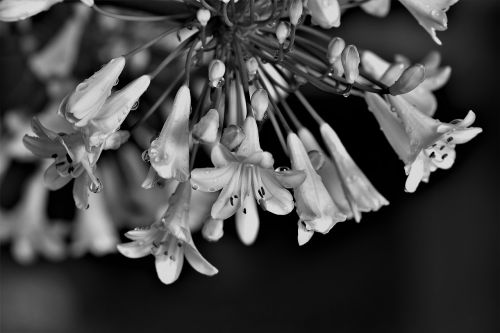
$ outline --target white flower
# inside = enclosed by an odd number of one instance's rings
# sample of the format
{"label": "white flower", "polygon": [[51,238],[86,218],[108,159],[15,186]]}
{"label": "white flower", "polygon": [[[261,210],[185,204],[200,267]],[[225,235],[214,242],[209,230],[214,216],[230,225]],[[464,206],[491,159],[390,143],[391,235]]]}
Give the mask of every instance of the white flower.
{"label": "white flower", "polygon": [[[87,125],[81,128],[90,147],[97,147],[103,144],[112,134],[116,133],[134,105],[149,86],[151,78],[147,75],[143,75],[130,83],[125,87],[119,91],[115,92],[107,99],[102,107],[93,117],[88,119]],[[107,142],[111,147],[120,146],[124,141],[120,140],[116,145],[112,142]],[[115,140],[121,138],[114,136]]]}
{"label": "white flower", "polygon": [[44,174],[38,170],[33,177],[28,180],[25,194],[21,200],[11,211],[5,212],[0,211],[0,241],[5,241],[10,239],[12,244],[12,253],[15,259],[21,263],[29,263],[33,261],[38,253],[49,259],[56,260],[64,258],[66,254],[64,239],[66,233],[66,229],[62,223],[54,221],[49,222],[46,212],[46,208],[48,197],[48,191],[44,188],[42,180]]}
{"label": "white flower", "polygon": [[115,252],[118,240],[118,236],[114,224],[110,215],[106,209],[105,202],[102,198],[97,198],[96,194],[91,193],[89,196],[89,208],[85,210],[78,210],[73,231],[71,249],[73,255],[80,256],[88,252],[98,256],[110,253]]}
{"label": "white flower", "polygon": [[76,127],[82,127],[99,112],[109,96],[113,87],[116,83],[125,65],[125,59],[123,56],[113,59],[90,77],[76,87],[74,91],[63,100],[59,109],[59,114]]}
{"label": "white flower", "polygon": [[304,222],[307,231],[314,231],[326,234],[338,222],[346,221],[346,215],[342,214],[330,196],[324,185],[320,176],[316,173],[303,144],[299,138],[295,133],[289,133],[287,140],[289,153],[293,170],[300,170],[304,171],[306,175],[306,179],[301,185],[294,189],[294,194],[296,201],[296,208],[301,222]]}
{"label": "white flower", "polygon": [[159,137],[152,142],[148,152],[151,164],[154,169],[162,178],[169,179],[175,179],[182,182],[188,180],[189,176],[189,117],[191,106],[191,99],[189,87],[184,85],[179,88],[175,98],[172,110],[164,124]]}
{"label": "white flower", "polygon": [[[292,211],[294,206],[292,195],[285,188],[297,187],[304,179],[304,172],[282,171],[274,171],[272,168],[274,161],[270,153],[262,151],[259,141],[257,125],[254,118],[250,116],[246,118],[244,125],[245,138],[234,154],[222,145],[218,144],[212,149],[211,156],[215,168],[202,168],[194,169],[191,173],[191,181],[193,188],[208,192],[221,191],[218,198],[212,207],[211,216],[216,219],[226,219],[233,215],[240,207],[243,214],[248,213],[245,205],[251,202],[253,196],[263,209],[279,215],[285,215]],[[256,219],[245,219],[254,223]]]}
{"label": "white flower", "polygon": [[464,120],[457,120],[450,123],[443,123],[426,115],[418,110],[404,99],[399,96],[389,96],[390,105],[379,96],[374,94],[367,94],[366,99],[370,109],[377,119],[388,141],[405,164],[405,171],[408,176],[405,186],[406,191],[414,192],[421,181],[428,181],[430,173],[438,168],[447,169],[453,165],[456,156],[455,145],[468,142],[478,134],[482,132],[482,128],[470,127],[475,119],[475,113],[470,110]]}
{"label": "white flower", "polygon": [[[62,132],[58,134],[44,127],[35,116],[32,121],[32,127],[33,131],[36,136],[25,135],[23,139],[24,145],[36,156],[42,158],[54,158],[55,160],[47,169],[44,176],[44,180],[47,186],[52,190],[56,190],[67,184],[71,179],[75,179],[73,187],[73,196],[77,207],[81,209],[88,207],[88,189],[96,193],[101,191],[102,185],[100,181],[95,174],[96,164],[103,149],[108,149],[106,143],[101,147],[87,150],[84,139],[81,133],[77,132],[67,134]],[[120,135],[120,131],[114,134]]]}
{"label": "white flower", "polygon": [[313,24],[316,24],[325,29],[329,29],[333,27],[340,27],[340,18],[341,14],[339,5],[338,0],[308,0],[306,5],[311,15]]}
{"label": "white flower", "polygon": [[436,37],[436,31],[443,31],[447,29],[447,19],[446,12],[449,8],[451,6],[458,2],[458,0],[399,0],[417,20],[422,27],[428,32],[437,44],[441,45],[441,41]]}
{"label": "white flower", "polygon": [[143,257],[151,253],[155,256],[155,264],[158,276],[163,283],[168,284],[172,283],[177,280],[183,265],[184,256],[195,270],[203,274],[210,276],[216,274],[218,270],[203,258],[195,246],[188,225],[191,189],[188,182],[184,182],[179,184],[175,193],[171,198],[169,203],[169,207],[160,221],[153,223],[150,227],[131,230],[124,235],[133,241],[131,242],[119,244],[117,248],[124,255],[130,258],[138,258]]}
{"label": "white flower", "polygon": [[[411,91],[405,94],[400,95],[422,112],[430,116],[434,114],[437,108],[437,101],[432,91],[439,89],[447,82],[451,74],[451,70],[450,66],[440,67],[440,56],[438,52],[432,52],[420,62],[425,66],[425,79],[421,84]],[[370,74],[376,79],[389,86],[393,85],[403,72],[408,64],[399,62],[392,65],[372,52],[368,51],[363,51],[361,58],[361,63],[365,71]]]}

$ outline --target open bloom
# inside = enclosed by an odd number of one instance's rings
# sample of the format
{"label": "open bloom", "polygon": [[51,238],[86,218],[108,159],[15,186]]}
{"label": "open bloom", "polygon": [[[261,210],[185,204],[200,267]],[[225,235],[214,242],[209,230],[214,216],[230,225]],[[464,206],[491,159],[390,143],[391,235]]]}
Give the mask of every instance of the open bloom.
{"label": "open bloom", "polygon": [[152,166],[159,176],[166,179],[175,179],[182,182],[186,181],[189,177],[189,117],[191,106],[191,98],[190,91],[187,85],[183,85],[179,89],[175,97],[174,103],[170,114],[165,122],[158,138],[152,141],[148,153],[150,160]]}
{"label": "open bloom", "polygon": [[[411,91],[405,94],[397,95],[404,98],[422,112],[430,116],[434,114],[437,108],[437,102],[436,98],[432,92],[444,86],[448,80],[451,74],[451,66],[440,67],[440,56],[438,52],[432,52],[427,56],[421,62],[425,69],[425,78],[423,82]],[[394,84],[408,65],[406,62],[401,62],[402,59],[395,64],[391,64],[370,51],[363,51],[361,58],[361,63],[365,71],[383,83],[389,86]]]}
{"label": "open bloom", "polygon": [[[73,195],[76,206],[81,209],[86,208],[88,204],[88,189],[96,193],[101,191],[102,185],[100,181],[95,174],[96,166],[97,161],[103,149],[110,149],[105,142],[100,148],[94,148],[89,151],[86,148],[82,134],[78,132],[70,133],[56,133],[45,127],[35,117],[32,122],[32,129],[36,136],[25,135],[23,139],[24,145],[35,155],[41,158],[53,158],[54,162],[49,166],[45,173],[44,178],[46,185],[52,190],[56,190],[61,188],[74,178]],[[114,136],[121,136],[120,132],[116,132]],[[116,144],[114,140],[109,141]]]}
{"label": "open bloom", "polygon": [[276,171],[272,169],[274,161],[270,153],[262,151],[259,141],[257,125],[254,118],[250,116],[246,118],[244,125],[245,138],[235,153],[231,153],[227,148],[220,144],[216,145],[212,150],[211,157],[215,168],[202,168],[194,169],[191,173],[191,181],[193,188],[208,192],[214,192],[222,189],[211,211],[212,218],[219,219],[226,219],[233,215],[241,206],[242,214],[248,213],[246,204],[255,199],[263,209],[279,215],[284,215],[289,213],[293,210],[294,204],[292,196],[284,187],[290,188],[298,186],[304,179],[305,175],[301,172],[287,171]]}
{"label": "open bloom", "polygon": [[475,113],[470,110],[464,120],[457,120],[450,123],[443,123],[426,115],[399,96],[389,96],[390,105],[378,95],[372,94],[367,94],[366,98],[369,108],[375,116],[389,142],[400,158],[405,164],[405,171],[408,176],[405,186],[406,191],[414,192],[421,181],[427,182],[431,172],[438,168],[447,169],[453,165],[456,156],[455,149],[456,144],[460,144],[468,142],[478,134],[482,132],[482,128],[470,127],[475,119]]}
{"label": "open bloom", "polygon": [[54,4],[62,2],[64,0],[3,0],[0,4],[0,21],[5,21],[7,22],[23,20],[27,18],[35,15],[48,9],[54,5]]}
{"label": "open bloom", "polygon": [[170,199],[169,206],[163,217],[157,222],[146,228],[138,228],[130,231],[125,234],[133,242],[123,243],[118,245],[118,250],[124,255],[130,258],[140,258],[152,253],[155,257],[155,265],[158,276],[163,283],[168,284],[173,283],[180,275],[185,257],[194,269],[203,274],[211,276],[215,274],[219,271],[207,261],[198,251],[193,241],[188,225],[191,190],[190,186],[188,182],[180,183],[175,193]]}
{"label": "open bloom", "polygon": [[301,246],[301,231],[307,231],[312,236],[313,231],[325,234],[338,222],[346,221],[347,216],[342,213],[331,198],[323,183],[321,178],[316,172],[311,162],[304,146],[298,136],[294,133],[290,133],[287,139],[291,162],[293,170],[301,170],[305,172],[306,176],[305,180],[301,185],[294,189],[294,194],[296,201],[297,212],[300,218],[299,229],[299,243]]}

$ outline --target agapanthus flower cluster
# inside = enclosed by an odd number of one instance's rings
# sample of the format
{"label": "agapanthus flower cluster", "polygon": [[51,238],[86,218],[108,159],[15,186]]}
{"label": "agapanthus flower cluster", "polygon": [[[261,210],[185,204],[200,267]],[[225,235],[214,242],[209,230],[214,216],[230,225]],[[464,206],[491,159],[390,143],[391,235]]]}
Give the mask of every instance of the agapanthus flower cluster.
{"label": "agapanthus flower cluster", "polygon": [[[131,242],[118,245],[118,250],[127,257],[138,258],[151,254],[155,257],[158,276],[163,283],[170,284],[179,277],[184,258],[200,273],[212,276],[218,272],[197,250],[190,231],[200,225],[202,234],[208,241],[218,241],[223,235],[224,222],[234,216],[238,235],[247,246],[255,241],[259,228],[259,210],[278,215],[297,214],[298,244],[306,244],[315,232],[326,234],[339,222],[353,219],[359,223],[363,213],[374,212],[389,203],[377,190],[349,154],[334,128],[300,91],[301,86],[308,84],[326,93],[364,98],[390,144],[403,163],[407,177],[405,191],[414,192],[421,181],[427,182],[432,171],[451,168],[455,158],[455,145],[465,143],[482,131],[472,126],[476,115],[471,111],[461,120],[446,123],[433,118],[438,104],[432,92],[445,84],[451,73],[450,67],[440,67],[440,54],[432,53],[420,63],[414,64],[400,56],[391,64],[368,50],[362,50],[335,35],[335,28],[341,25],[343,12],[359,7],[372,15],[383,16],[389,13],[390,0],[201,0],[167,1],[156,3],[162,15],[143,7],[150,13],[121,12],[126,5],[116,1],[116,7],[101,7],[98,1],[81,0],[82,4],[91,8],[98,14],[121,20],[164,23],[164,32],[122,56],[112,59],[93,75],[79,84],[60,102],[59,113],[72,127],[71,133],[54,133],[34,118],[32,127],[36,136],[25,136],[24,143],[36,156],[54,160],[45,173],[45,180],[50,189],[58,189],[74,178],[73,195],[77,208],[87,208],[89,192],[106,191],[96,174],[101,151],[108,149],[117,149],[163,105],[169,105],[165,122],[157,126],[158,134],[151,138],[149,146],[141,156],[150,169],[141,186],[148,189],[165,182],[175,189],[159,218],[151,211],[151,224],[125,233]],[[149,73],[144,73],[117,92],[113,87],[130,58],[171,36],[178,36],[176,47]],[[458,0],[399,0],[438,44],[436,33],[447,29],[446,10]],[[19,20],[47,9],[60,0],[38,0],[36,6],[29,0],[5,0],[0,5],[0,19],[7,21]],[[174,73],[164,92],[152,106],[137,116],[133,124],[126,121],[129,114],[149,86],[167,68]],[[270,122],[284,154],[289,157],[290,166],[276,166],[272,152],[262,149],[261,130],[265,122]],[[201,165],[197,156],[207,152],[213,165]],[[292,96],[300,102],[300,110],[291,109],[287,97]],[[310,116],[317,124],[318,128],[308,129],[302,124]]]}

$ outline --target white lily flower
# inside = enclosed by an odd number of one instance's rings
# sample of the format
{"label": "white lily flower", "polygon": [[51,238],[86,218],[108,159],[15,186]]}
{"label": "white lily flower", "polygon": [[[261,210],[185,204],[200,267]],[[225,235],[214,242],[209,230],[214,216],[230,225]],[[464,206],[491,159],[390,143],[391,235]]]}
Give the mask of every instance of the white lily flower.
{"label": "white lily flower", "polygon": [[441,41],[437,38],[436,31],[443,31],[447,29],[447,19],[446,12],[449,8],[451,6],[458,2],[458,0],[399,0],[416,19],[421,26],[427,31],[438,45],[441,45]]}
{"label": "white lily flower", "polygon": [[40,169],[27,183],[27,188],[25,194],[17,205],[12,210],[5,212],[0,211],[0,242],[6,241],[10,239],[14,258],[19,262],[25,264],[32,262],[39,253],[48,259],[53,260],[59,260],[65,257],[66,253],[64,238],[67,229],[59,222],[55,222],[50,223],[46,215],[46,208],[48,197],[48,191],[44,188],[42,180],[43,174]]}
{"label": "white lily flower", "polygon": [[305,5],[309,11],[312,18],[313,25],[314,23],[325,29],[329,29],[333,27],[340,27],[340,19],[341,13],[339,4],[337,0],[308,0]]}
{"label": "white lily flower", "polygon": [[[101,109],[93,117],[89,119],[87,124],[82,130],[88,143],[88,147],[96,147],[102,145],[112,134],[116,133],[125,119],[140,97],[147,89],[150,83],[150,77],[147,75],[143,75],[130,83],[125,87],[119,91],[113,93],[105,102]],[[116,146],[111,141],[107,145]],[[118,146],[124,143],[119,140]],[[115,137],[114,139],[120,139]]]}
{"label": "white lily flower", "polygon": [[175,179],[181,182],[185,182],[189,177],[189,117],[191,106],[191,96],[188,86],[184,85],[179,88],[173,104],[172,110],[164,124],[159,137],[152,141],[151,145],[148,151],[151,164],[155,170],[162,178],[169,179]]}
{"label": "white lily flower", "polygon": [[303,144],[299,138],[295,133],[289,133],[287,140],[289,153],[293,170],[300,170],[304,171],[306,175],[306,179],[301,185],[294,189],[294,194],[296,201],[296,207],[300,220],[304,222],[307,230],[318,232],[325,234],[338,222],[346,221],[347,216],[342,214],[330,196],[324,185],[320,176],[316,173]]}
{"label": "white lily flower", "polygon": [[[23,139],[24,145],[35,155],[41,158],[54,158],[55,160],[48,168],[45,173],[44,179],[47,186],[52,190],[56,190],[61,188],[74,178],[73,191],[73,196],[77,207],[81,209],[87,208],[88,204],[88,189],[95,193],[102,191],[102,184],[95,174],[96,165],[103,148],[107,148],[105,143],[102,147],[92,148],[89,152],[86,148],[85,142],[81,133],[77,132],[67,134],[63,133],[58,134],[44,127],[35,116],[32,121],[32,127],[33,131],[36,136],[25,135]],[[120,131],[114,134],[119,135]]]}
{"label": "white lily flower", "polygon": [[[434,114],[437,108],[437,101],[432,91],[439,89],[447,82],[451,74],[451,67],[447,66],[443,67],[439,67],[440,63],[440,56],[438,52],[432,52],[420,62],[425,66],[425,79],[421,84],[411,91],[405,94],[400,95],[422,112],[430,116]],[[365,71],[370,74],[376,79],[389,86],[393,85],[403,72],[407,65],[402,63],[391,64],[372,52],[368,51],[363,51],[361,58],[361,63]]]}
{"label": "white lily flower", "polygon": [[[231,153],[226,147],[219,143],[212,148],[211,158],[215,168],[202,168],[194,169],[191,173],[191,182],[194,189],[206,192],[215,192],[222,189],[211,211],[212,218],[219,219],[226,219],[233,215],[240,207],[243,214],[247,213],[246,203],[251,205],[252,195],[263,209],[278,215],[285,215],[292,211],[294,206],[292,195],[285,188],[297,187],[304,179],[305,175],[301,172],[287,171],[276,171],[272,169],[274,161],[271,154],[263,151],[260,147],[257,124],[252,116],[246,118],[243,128],[245,138],[235,153]],[[250,219],[244,219],[255,224],[255,218]]]}
{"label": "white lily flower", "polygon": [[88,252],[93,254],[99,256],[115,252],[118,241],[118,236],[114,224],[110,215],[106,209],[105,202],[102,198],[97,198],[96,194],[91,193],[89,196],[89,208],[85,210],[78,210],[73,231],[71,249],[73,255],[80,256]]}
{"label": "white lily flower", "polygon": [[99,112],[109,96],[113,87],[116,83],[125,65],[125,57],[119,57],[113,59],[90,77],[78,85],[73,92],[66,96],[62,102],[58,112],[62,116],[76,127],[82,127]]}
{"label": "white lily flower", "polygon": [[447,169],[453,165],[456,155],[455,148],[456,144],[462,144],[467,142],[483,131],[480,127],[471,127],[475,119],[475,113],[470,110],[464,120],[457,120],[450,123],[443,123],[426,115],[418,110],[400,96],[388,96],[392,107],[379,96],[374,94],[367,94],[366,99],[370,109],[377,119],[388,141],[405,164],[405,170],[408,177],[405,186],[406,192],[414,192],[421,181],[428,182],[429,175],[438,168]]}
{"label": "white lily flower", "polygon": [[210,276],[215,274],[219,271],[207,261],[198,251],[193,241],[188,225],[191,190],[190,186],[188,182],[184,182],[179,184],[175,193],[171,198],[169,202],[169,207],[160,221],[153,223],[150,227],[144,228],[139,228],[129,231],[124,235],[133,241],[117,245],[118,250],[124,255],[130,258],[138,258],[143,257],[151,253],[155,256],[155,264],[158,276],[163,283],[168,284],[173,283],[179,277],[185,257],[194,269],[203,274]]}

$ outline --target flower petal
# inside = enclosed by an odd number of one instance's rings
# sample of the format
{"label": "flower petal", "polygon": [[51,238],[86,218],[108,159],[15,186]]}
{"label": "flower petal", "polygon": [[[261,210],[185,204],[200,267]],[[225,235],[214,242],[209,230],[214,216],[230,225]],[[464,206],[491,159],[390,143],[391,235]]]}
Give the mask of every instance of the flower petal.
{"label": "flower petal", "polygon": [[241,189],[242,165],[240,164],[234,172],[230,180],[223,188],[219,196],[215,202],[212,207],[211,213],[211,217],[215,219],[226,219],[233,215],[236,211],[240,205],[241,195]]}
{"label": "flower petal", "polygon": [[207,192],[213,192],[218,191],[228,184],[231,179],[238,168],[238,164],[232,163],[225,166],[217,168],[198,168],[191,171],[191,182],[193,189],[202,191]]}
{"label": "flower petal", "polygon": [[235,217],[236,226],[236,230],[238,235],[242,242],[246,245],[250,245],[254,243],[256,239],[258,233],[259,227],[259,217],[255,201],[254,196],[246,195],[241,206],[238,210]]}
{"label": "flower petal", "polygon": [[187,260],[194,269],[200,273],[208,276],[212,276],[218,273],[218,270],[203,257],[195,246],[191,239],[191,241],[185,245],[185,255]]}
{"label": "flower petal", "polygon": [[281,186],[281,185],[273,175],[274,171],[270,169],[256,168],[253,173],[252,178],[254,191],[254,195],[256,199],[262,207],[264,209],[277,215],[285,215],[289,213],[293,210],[294,206],[293,198],[290,192]]}
{"label": "flower petal", "polygon": [[171,284],[177,280],[181,272],[184,260],[184,250],[180,249],[172,254],[167,254],[161,253],[155,256],[155,265],[158,277],[165,284]]}
{"label": "flower petal", "polygon": [[72,178],[73,177],[62,177],[58,172],[56,168],[55,163],[54,163],[49,166],[45,172],[44,177],[44,182],[49,189],[52,190],[57,190],[61,188],[67,184]]}
{"label": "flower petal", "polygon": [[314,231],[313,230],[309,230],[307,229],[305,224],[303,221],[299,221],[298,224],[298,242],[299,246],[301,246],[307,243],[312,237],[314,233]]}
{"label": "flower petal", "polygon": [[129,258],[135,259],[137,258],[141,258],[151,253],[151,248],[150,244],[138,241],[132,241],[134,242],[130,242],[119,244],[117,246],[118,251],[123,255]]}
{"label": "flower petal", "polygon": [[75,179],[73,186],[73,196],[75,203],[76,207],[80,209],[84,209],[88,208],[89,188],[90,182],[91,184],[90,178],[87,173],[83,172],[80,176]]}

